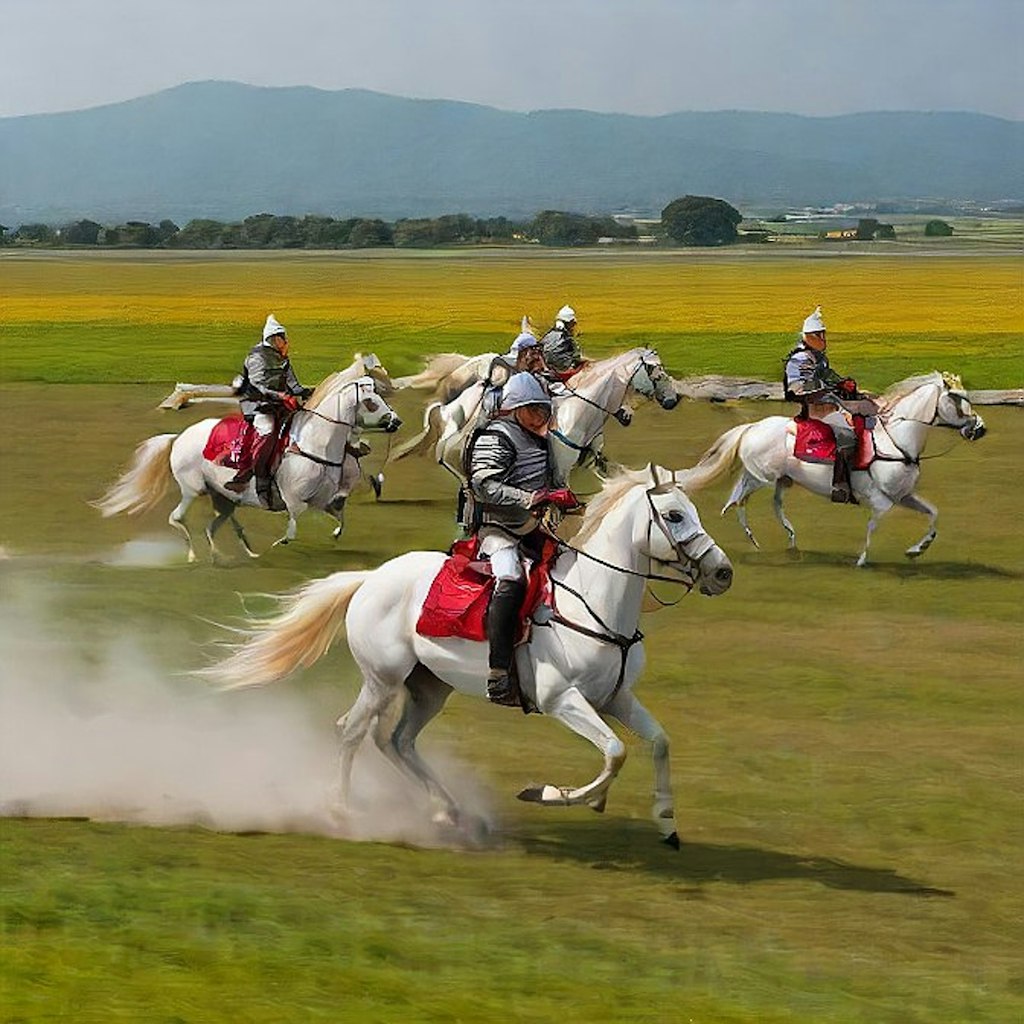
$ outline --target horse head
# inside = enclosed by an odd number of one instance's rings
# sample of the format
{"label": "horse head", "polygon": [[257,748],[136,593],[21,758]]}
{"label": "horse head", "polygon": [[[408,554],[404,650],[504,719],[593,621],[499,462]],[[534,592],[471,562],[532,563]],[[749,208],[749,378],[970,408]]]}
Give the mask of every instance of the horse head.
{"label": "horse head", "polygon": [[941,376],[941,387],[936,402],[934,422],[938,425],[957,429],[965,440],[972,441],[979,439],[986,433],[986,426],[981,416],[974,412],[959,375],[943,372]]}
{"label": "horse head", "polygon": [[374,377],[367,375],[352,382],[356,392],[355,405],[355,424],[362,429],[381,429],[388,434],[398,430],[403,422],[378,392],[378,384]]}
{"label": "horse head", "polygon": [[704,529],[696,508],[677,482],[673,473],[653,465],[649,466],[652,485],[644,489],[650,518],[647,530],[647,555],[651,560],[679,573],[706,596],[717,596],[730,589],[733,573],[730,560]]}
{"label": "horse head", "polygon": [[652,349],[642,349],[630,382],[633,389],[645,398],[653,398],[663,409],[670,410],[678,404],[679,398],[672,379],[665,369],[657,352]]}

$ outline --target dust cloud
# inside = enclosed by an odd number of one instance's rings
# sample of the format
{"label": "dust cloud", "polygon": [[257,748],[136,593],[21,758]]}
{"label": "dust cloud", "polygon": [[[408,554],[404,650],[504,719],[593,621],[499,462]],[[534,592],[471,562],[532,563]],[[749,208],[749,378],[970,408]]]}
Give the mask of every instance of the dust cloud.
{"label": "dust cloud", "polygon": [[430,752],[430,762],[477,827],[474,839],[433,823],[424,791],[401,778],[367,740],[357,757],[353,778],[354,805],[340,819],[334,811],[337,752],[333,723],[319,707],[287,688],[219,693],[189,676],[178,677],[157,667],[138,639],[73,639],[43,592],[36,586],[0,597],[0,815],[28,817],[76,816],[157,826],[194,825],[220,831],[307,832],[345,839],[392,841],[431,847],[476,844],[493,827],[484,794],[452,759]]}

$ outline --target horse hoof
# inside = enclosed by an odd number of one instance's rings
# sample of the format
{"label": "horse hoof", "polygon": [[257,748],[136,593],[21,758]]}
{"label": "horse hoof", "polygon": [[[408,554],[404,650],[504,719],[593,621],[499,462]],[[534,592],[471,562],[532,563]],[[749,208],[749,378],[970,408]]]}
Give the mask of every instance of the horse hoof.
{"label": "horse hoof", "polygon": [[596,800],[588,803],[588,805],[595,813],[604,813],[606,808],[607,794],[604,794]]}
{"label": "horse hoof", "polygon": [[538,803],[542,802],[544,786],[541,784],[531,784],[521,790],[517,795],[517,799],[522,801]]}
{"label": "horse hoof", "polygon": [[924,549],[915,548],[911,548],[906,550],[904,555],[909,559],[915,559],[919,557],[924,553]]}
{"label": "horse hoof", "polygon": [[674,831],[670,835],[663,838],[662,842],[673,849],[679,850],[681,845],[678,833]]}

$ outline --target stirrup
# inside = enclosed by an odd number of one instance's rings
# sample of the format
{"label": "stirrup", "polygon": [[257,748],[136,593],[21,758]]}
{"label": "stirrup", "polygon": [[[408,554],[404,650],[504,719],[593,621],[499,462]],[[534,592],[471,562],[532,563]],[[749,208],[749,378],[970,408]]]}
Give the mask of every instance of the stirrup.
{"label": "stirrup", "polygon": [[487,678],[487,697],[490,702],[502,706],[521,708],[521,702],[517,688],[510,675],[508,673],[495,678]]}

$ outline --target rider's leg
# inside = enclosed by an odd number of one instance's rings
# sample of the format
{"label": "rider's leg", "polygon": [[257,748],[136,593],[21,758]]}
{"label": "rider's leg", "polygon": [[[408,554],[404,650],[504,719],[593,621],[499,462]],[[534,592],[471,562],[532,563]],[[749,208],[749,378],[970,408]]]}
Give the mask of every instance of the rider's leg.
{"label": "rider's leg", "polygon": [[252,416],[247,416],[246,421],[252,429],[247,429],[243,442],[244,446],[240,455],[240,468],[233,479],[224,484],[225,489],[237,493],[244,492],[253,476],[255,460],[259,445],[265,435],[274,433],[274,417],[266,413],[257,413]]}
{"label": "rider's leg", "polygon": [[260,414],[253,423],[257,428],[257,438],[254,445],[253,460],[253,469],[257,496],[265,506],[270,507],[271,467],[277,442],[277,423],[274,417],[268,414],[266,418],[270,425],[262,424],[266,429],[266,433],[259,429]]}
{"label": "rider's leg", "polygon": [[833,429],[836,443],[836,453],[833,469],[831,500],[837,503],[858,503],[853,493],[850,473],[856,450],[856,435],[842,410],[838,409],[821,418]]}
{"label": "rider's leg", "polygon": [[511,538],[507,538],[508,543],[490,553],[492,573],[496,579],[487,614],[487,633],[489,644],[489,672],[487,682],[487,695],[492,702],[508,706],[520,706],[517,689],[510,675],[511,671],[519,612],[525,593],[526,584],[517,544]]}

